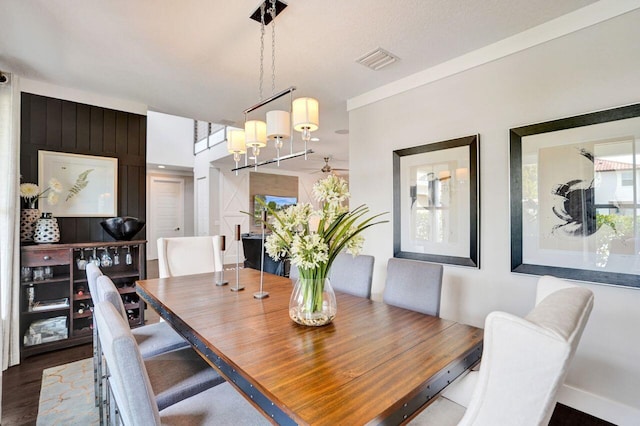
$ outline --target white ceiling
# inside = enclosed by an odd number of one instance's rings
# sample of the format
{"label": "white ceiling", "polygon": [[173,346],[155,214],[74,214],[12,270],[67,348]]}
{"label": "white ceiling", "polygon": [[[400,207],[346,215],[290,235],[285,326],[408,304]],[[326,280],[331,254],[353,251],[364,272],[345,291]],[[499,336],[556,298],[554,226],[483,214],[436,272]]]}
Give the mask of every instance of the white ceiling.
{"label": "white ceiling", "polygon": [[[0,68],[27,78],[147,104],[150,110],[219,123],[243,123],[243,110],[258,102],[260,25],[248,17],[260,4],[260,0],[183,0],[0,0]],[[321,102],[320,130],[313,134],[321,139],[311,144],[314,161],[291,160],[289,168],[322,168],[324,156],[333,156],[333,167],[348,168],[348,135],[335,133],[348,128],[347,99],[498,41],[595,2],[591,0],[285,0],[288,6],[276,19],[276,91],[296,85],[294,96],[314,96]],[[373,71],[354,62],[357,58],[379,46],[399,56],[399,61],[380,71]],[[271,95],[271,29],[269,25],[265,38],[264,96]],[[273,153],[265,151],[260,158],[269,158]]]}

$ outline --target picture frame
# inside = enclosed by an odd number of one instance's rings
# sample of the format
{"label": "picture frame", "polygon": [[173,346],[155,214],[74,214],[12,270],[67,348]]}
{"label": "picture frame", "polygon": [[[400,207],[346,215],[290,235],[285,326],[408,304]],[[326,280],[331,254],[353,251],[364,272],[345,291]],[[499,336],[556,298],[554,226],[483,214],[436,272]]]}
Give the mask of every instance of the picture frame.
{"label": "picture frame", "polygon": [[393,151],[393,245],[394,257],[480,268],[479,247],[479,134],[455,139],[408,148]]}
{"label": "picture frame", "polygon": [[640,192],[640,103],[622,107],[510,129],[511,272],[538,275],[553,275],[561,278],[640,288],[640,213],[638,201]]}
{"label": "picture frame", "polygon": [[38,150],[38,181],[41,192],[49,187],[50,178],[58,179],[62,187],[62,191],[58,196],[58,202],[50,205],[44,198],[40,200],[40,209],[52,213],[54,217],[117,217],[117,188],[118,162],[117,158],[95,156]]}

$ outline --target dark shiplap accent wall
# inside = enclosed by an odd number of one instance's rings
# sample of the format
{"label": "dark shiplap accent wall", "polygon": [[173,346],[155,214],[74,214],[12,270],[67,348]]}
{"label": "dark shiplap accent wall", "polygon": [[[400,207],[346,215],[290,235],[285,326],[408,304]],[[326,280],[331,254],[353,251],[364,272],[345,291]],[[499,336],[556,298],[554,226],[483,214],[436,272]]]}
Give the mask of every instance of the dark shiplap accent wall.
{"label": "dark shiplap accent wall", "polygon": [[[118,158],[118,216],[132,216],[145,219],[146,215],[146,116],[32,94],[22,92],[21,101],[21,156],[20,163],[22,182],[38,182],[38,150],[43,150]],[[114,241],[103,230],[99,223],[105,218],[86,218],[58,218],[62,243],[102,241]],[[146,228],[137,235],[135,239],[146,239]]]}

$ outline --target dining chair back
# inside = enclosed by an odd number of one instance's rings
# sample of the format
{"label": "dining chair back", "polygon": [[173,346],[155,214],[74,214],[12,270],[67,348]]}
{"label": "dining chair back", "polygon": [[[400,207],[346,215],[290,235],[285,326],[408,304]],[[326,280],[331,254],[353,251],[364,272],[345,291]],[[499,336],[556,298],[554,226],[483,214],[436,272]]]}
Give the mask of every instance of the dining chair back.
{"label": "dining chair back", "polygon": [[181,237],[169,238],[161,238],[157,239],[158,251],[159,278],[163,278],[194,274],[215,272],[222,271],[223,267],[221,244],[221,237],[217,235],[215,236]]}
{"label": "dining chair back", "polygon": [[[94,382],[94,400],[95,406],[100,407],[102,403],[102,372],[101,351],[99,343],[99,339],[97,333],[97,327],[94,316],[92,320],[93,324],[92,335],[93,364]],[[85,272],[87,280],[89,294],[94,306],[98,303],[97,278],[103,275],[99,267],[92,262],[88,262],[85,268]],[[102,421],[102,410],[100,410],[101,420]]]}
{"label": "dining chair back", "polygon": [[593,306],[594,298],[590,290],[576,286],[555,277],[542,277],[538,283],[538,294],[542,297],[531,312],[524,318],[503,312],[492,312],[487,317],[485,323],[483,356],[479,371],[472,371],[455,381],[444,390],[439,398],[409,423],[421,426],[471,425],[478,426],[504,424],[515,424],[525,426],[547,425],[555,408],[557,394],[563,382]]}
{"label": "dining chair back", "polygon": [[536,293],[535,305],[537,305],[545,298],[549,295],[559,290],[566,288],[572,288],[577,287],[576,285],[571,283],[568,281],[549,275],[545,275],[540,277],[537,282]]}
{"label": "dining chair back", "polygon": [[[128,426],[145,425],[154,426],[164,424],[197,425],[217,424],[222,426],[242,424],[251,425],[266,425],[271,424],[229,384],[223,381],[198,392],[188,394],[184,392],[177,398],[169,403],[162,404],[155,388],[162,370],[154,374],[149,372],[147,366],[152,367],[157,358],[163,358],[160,362],[165,375],[176,374],[171,370],[188,370],[196,360],[192,357],[178,357],[178,353],[184,355],[185,350],[180,350],[156,357],[146,363],[142,358],[134,337],[126,322],[114,306],[107,301],[103,301],[94,307],[98,326],[102,330],[100,334],[104,355],[109,371],[108,384],[120,417],[113,423]],[[197,356],[194,351],[194,356],[213,374],[214,370]],[[186,381],[178,381],[176,385],[179,391]]]}
{"label": "dining chair back", "polygon": [[388,304],[434,316],[439,316],[440,308],[443,268],[440,264],[397,258],[390,258],[387,265],[387,273],[383,297],[383,301]]}
{"label": "dining chair back", "polygon": [[[185,340],[165,322],[158,322],[137,327],[132,330],[142,357],[147,358],[164,353],[189,346],[189,343]],[[99,301],[107,301],[113,305],[124,320],[128,321],[126,309],[121,296],[112,280],[108,276],[104,275],[98,278],[97,285],[97,292]]]}
{"label": "dining chair back", "polygon": [[347,253],[339,253],[335,259],[331,267],[329,274],[330,281],[333,289],[361,297],[370,298],[373,274],[374,261],[375,257],[368,255],[363,255],[353,256]]}
{"label": "dining chair back", "polygon": [[94,308],[97,323],[100,330],[100,337],[103,353],[110,372],[108,383],[118,408],[119,415],[125,425],[160,425],[160,417],[155,398],[145,366],[129,327],[115,307],[110,303],[105,301],[97,304]]}
{"label": "dining chair back", "polygon": [[558,290],[547,296],[524,318],[503,312],[493,312],[486,318],[482,363],[473,395],[460,425],[493,425],[500,424],[539,425],[548,424],[556,403],[556,396],[563,382],[593,306],[593,292],[580,286]]}
{"label": "dining chair back", "polygon": [[98,302],[95,299],[97,292],[96,282],[98,277],[103,275],[101,270],[98,266],[91,262],[86,265],[85,271],[87,279],[88,286],[88,290],[91,296],[94,304]]}
{"label": "dining chair back", "polygon": [[127,319],[126,309],[122,300],[121,296],[112,280],[108,276],[104,275],[99,277],[97,281],[97,286],[98,302],[106,301],[112,304],[116,309],[123,319]]}
{"label": "dining chair back", "polygon": [[289,277],[295,284],[295,281],[297,281],[300,275],[299,276],[299,271],[297,267],[298,266],[291,265],[290,268],[289,273]]}

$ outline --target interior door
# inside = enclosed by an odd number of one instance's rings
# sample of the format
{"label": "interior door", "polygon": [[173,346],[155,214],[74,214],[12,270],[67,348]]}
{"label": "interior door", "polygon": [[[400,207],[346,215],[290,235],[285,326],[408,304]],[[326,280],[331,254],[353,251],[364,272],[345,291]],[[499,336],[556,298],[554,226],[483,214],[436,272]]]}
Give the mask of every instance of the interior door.
{"label": "interior door", "polygon": [[147,246],[147,250],[148,259],[157,259],[157,239],[163,237],[177,237],[184,236],[184,179],[179,177],[152,177],[150,184],[149,242]]}

